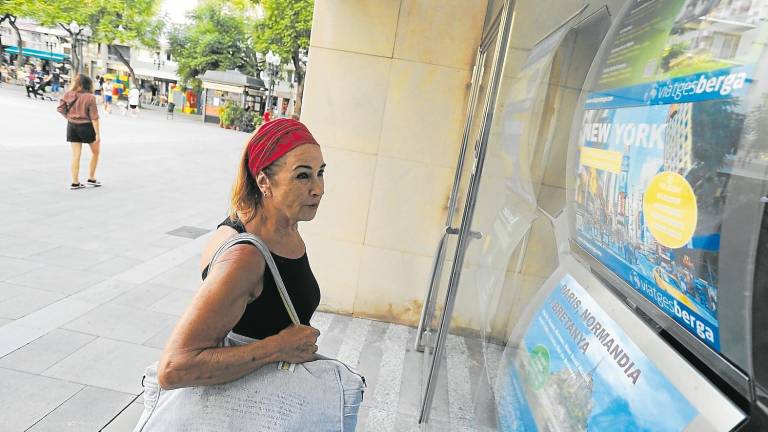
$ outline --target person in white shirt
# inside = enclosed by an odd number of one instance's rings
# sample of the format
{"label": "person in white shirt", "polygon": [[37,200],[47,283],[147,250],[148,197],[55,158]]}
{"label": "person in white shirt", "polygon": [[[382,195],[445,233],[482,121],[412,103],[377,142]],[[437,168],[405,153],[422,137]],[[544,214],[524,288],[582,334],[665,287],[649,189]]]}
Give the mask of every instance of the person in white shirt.
{"label": "person in white shirt", "polygon": [[104,101],[104,108],[105,112],[111,114],[111,109],[113,98],[112,92],[113,88],[113,84],[111,79],[108,79],[102,86],[102,90]]}
{"label": "person in white shirt", "polygon": [[139,111],[139,101],[141,93],[141,90],[133,86],[129,92],[128,98],[129,100],[129,106],[132,116],[138,115]]}

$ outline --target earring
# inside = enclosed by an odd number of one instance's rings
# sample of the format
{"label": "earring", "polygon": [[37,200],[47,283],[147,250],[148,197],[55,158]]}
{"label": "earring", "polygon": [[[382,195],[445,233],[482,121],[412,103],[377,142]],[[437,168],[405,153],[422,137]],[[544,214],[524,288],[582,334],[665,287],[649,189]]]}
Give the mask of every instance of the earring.
{"label": "earring", "polygon": [[269,197],[269,193],[267,191],[263,191],[263,194],[264,198],[268,198]]}

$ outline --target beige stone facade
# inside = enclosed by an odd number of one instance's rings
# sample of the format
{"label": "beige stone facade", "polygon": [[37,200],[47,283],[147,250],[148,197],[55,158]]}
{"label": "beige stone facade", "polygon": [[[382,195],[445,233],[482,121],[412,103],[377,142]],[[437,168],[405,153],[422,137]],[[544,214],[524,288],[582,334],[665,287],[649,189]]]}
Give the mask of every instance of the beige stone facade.
{"label": "beige stone facade", "polygon": [[[500,9],[502,1],[468,0],[316,0],[302,119],[321,143],[327,164],[326,193],[316,220],[301,227],[323,295],[321,309],[412,325],[416,325],[429,279],[437,243],[447,216],[449,199],[460,148],[476,53],[484,32]],[[520,0],[514,5],[514,19],[499,96],[499,109],[516,82],[515,77],[532,46],[580,8],[584,2],[568,0]],[[530,241],[543,246],[527,249],[522,274],[515,275],[512,266],[495,301],[493,331],[500,338],[528,299],[556,264],[551,223],[536,219]],[[461,287],[454,316],[454,326],[477,330],[479,326],[477,293],[470,287]],[[535,189],[543,199],[563,199],[540,183],[564,187],[561,171],[534,172]],[[455,246],[451,244],[442,280],[445,287]],[[455,227],[464,205],[465,184],[460,195]],[[492,209],[478,209],[477,218],[491,217]],[[470,261],[462,278],[471,281],[473,266]],[[616,0],[607,5],[614,10],[623,2]],[[475,118],[479,121],[483,106],[476,107]],[[572,99],[579,93],[569,89]],[[471,144],[467,166],[471,166]],[[556,163],[564,164],[564,153]]]}

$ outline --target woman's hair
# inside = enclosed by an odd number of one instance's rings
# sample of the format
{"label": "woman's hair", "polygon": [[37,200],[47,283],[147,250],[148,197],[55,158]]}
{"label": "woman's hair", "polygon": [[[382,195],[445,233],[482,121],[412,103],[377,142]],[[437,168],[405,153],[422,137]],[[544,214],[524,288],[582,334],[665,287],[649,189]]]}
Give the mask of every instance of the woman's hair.
{"label": "woman's hair", "polygon": [[92,93],[93,89],[93,83],[90,77],[86,75],[82,74],[77,74],[72,81],[70,91],[81,93],[85,92]]}
{"label": "woman's hair", "polygon": [[[249,222],[256,216],[256,211],[262,204],[263,200],[263,196],[262,192],[258,186],[255,177],[248,166],[249,159],[248,150],[247,143],[240,161],[238,171],[232,190],[229,216],[232,221],[242,218],[241,222],[244,224]],[[261,170],[271,179],[274,177],[276,165],[277,164],[273,163]]]}

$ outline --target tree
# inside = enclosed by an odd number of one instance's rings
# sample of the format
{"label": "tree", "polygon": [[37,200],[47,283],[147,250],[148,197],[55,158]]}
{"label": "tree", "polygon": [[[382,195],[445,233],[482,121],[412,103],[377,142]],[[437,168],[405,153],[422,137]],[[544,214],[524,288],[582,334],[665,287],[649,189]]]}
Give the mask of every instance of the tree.
{"label": "tree", "polygon": [[[3,21],[7,21],[13,29],[16,36],[16,44],[19,51],[17,65],[18,68],[22,68],[25,63],[25,58],[23,54],[23,40],[19,29],[16,22],[19,17],[34,17],[35,14],[32,2],[20,0],[0,0],[0,25]],[[2,45],[0,42],[0,59],[2,56]]]}
{"label": "tree", "polygon": [[151,49],[158,49],[160,46],[158,42],[165,26],[164,22],[156,16],[160,7],[160,0],[123,0],[122,4],[108,1],[101,2],[96,14],[92,19],[94,32],[94,38],[96,42],[107,44],[129,71],[131,79],[138,88],[139,83],[128,58],[121,50],[117,43],[132,44],[138,44]]}
{"label": "tree", "polygon": [[[160,6],[159,0],[129,0],[115,1],[93,0],[59,0],[36,5],[37,11],[36,16],[42,25],[58,26],[68,33],[73,46],[72,55],[76,71],[81,69],[81,61],[76,50],[77,38],[86,25],[92,29],[92,41],[107,45],[127,68],[134,83],[138,85],[133,69],[128,58],[117,45],[137,43],[150,48],[157,48],[159,38],[165,24],[156,16]],[[77,22],[82,29],[75,33],[68,27],[71,21]]]}
{"label": "tree", "polygon": [[173,27],[168,34],[171,52],[178,64],[178,73],[182,81],[191,83],[198,88],[200,84],[196,77],[203,74],[208,70],[225,70],[236,69],[247,75],[258,76],[260,69],[253,42],[253,37],[249,30],[254,26],[253,12],[248,4],[218,0],[208,0],[203,2],[190,13],[191,24]]}
{"label": "tree", "polygon": [[297,97],[294,112],[300,114],[303,94],[306,66],[303,60],[308,51],[314,4],[313,0],[253,0],[264,8],[264,18],[256,23],[254,35],[257,50],[263,53],[271,50],[279,55],[283,59],[290,59],[294,67],[297,81]]}

